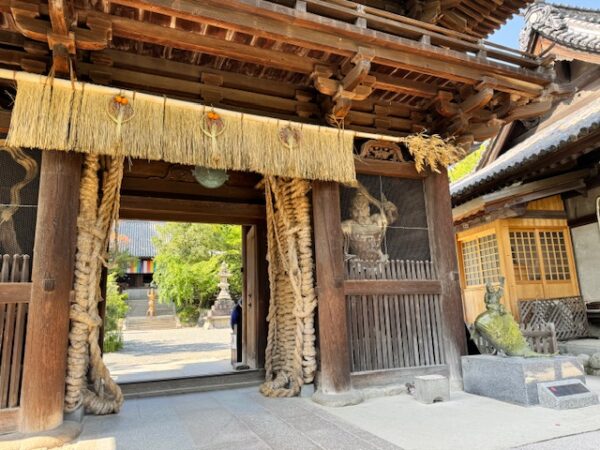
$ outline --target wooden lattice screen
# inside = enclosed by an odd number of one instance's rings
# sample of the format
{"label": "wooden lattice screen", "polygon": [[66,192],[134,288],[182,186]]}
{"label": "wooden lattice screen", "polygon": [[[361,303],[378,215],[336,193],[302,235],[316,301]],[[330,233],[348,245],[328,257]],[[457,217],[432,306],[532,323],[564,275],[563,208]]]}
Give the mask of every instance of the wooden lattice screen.
{"label": "wooden lattice screen", "polygon": [[585,304],[581,296],[551,299],[531,300],[519,300],[519,310],[521,323],[528,328],[553,323],[556,330],[556,335],[558,340],[565,340],[588,336],[588,324]]}
{"label": "wooden lattice screen", "polygon": [[[413,367],[433,366],[445,364],[442,328],[441,299],[439,294],[404,294],[402,295],[352,295],[347,298],[352,370],[356,372]],[[346,268],[348,277],[355,280],[436,280],[437,276],[431,261],[413,261],[395,260],[373,264],[353,260],[348,262]]]}
{"label": "wooden lattice screen", "polygon": [[[18,407],[20,399],[24,352],[28,307],[28,303],[20,300],[16,301],[16,295],[13,299],[9,293],[6,297],[0,294],[0,410]],[[0,267],[0,287],[4,287],[7,292],[12,291],[11,286],[20,287],[29,284],[30,270],[30,257],[26,255],[3,255]]]}

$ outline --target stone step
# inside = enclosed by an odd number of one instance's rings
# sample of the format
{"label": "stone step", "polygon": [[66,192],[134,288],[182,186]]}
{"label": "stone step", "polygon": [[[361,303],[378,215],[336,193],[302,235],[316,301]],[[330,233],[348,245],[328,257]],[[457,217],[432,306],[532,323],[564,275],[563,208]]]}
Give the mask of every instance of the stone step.
{"label": "stone step", "polygon": [[134,330],[138,331],[141,330],[147,330],[170,329],[177,328],[177,320],[175,315],[164,315],[163,316],[145,317],[127,317],[125,320],[125,330],[129,331]]}
{"label": "stone step", "polygon": [[[148,305],[147,299],[143,300],[127,300],[127,302],[129,309],[127,313],[127,317],[146,317]],[[170,315],[175,315],[175,305],[171,303],[170,304],[158,303],[158,301],[155,305],[155,316]]]}
{"label": "stone step", "polygon": [[138,398],[199,392],[241,388],[245,387],[258,386],[264,381],[265,373],[264,369],[249,370],[196,377],[191,377],[154,381],[148,381],[124,383],[119,383],[125,398]]}

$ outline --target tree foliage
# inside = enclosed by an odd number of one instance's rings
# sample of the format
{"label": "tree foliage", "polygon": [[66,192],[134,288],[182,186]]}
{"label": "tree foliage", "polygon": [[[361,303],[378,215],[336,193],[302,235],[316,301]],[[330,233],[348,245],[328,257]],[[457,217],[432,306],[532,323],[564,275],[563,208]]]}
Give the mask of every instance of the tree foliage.
{"label": "tree foliage", "polygon": [[106,353],[120,350],[123,346],[123,342],[121,330],[121,321],[125,316],[128,310],[128,306],[126,302],[127,294],[122,294],[117,283],[117,279],[118,273],[115,271],[108,274],[107,281],[106,304],[106,310],[104,326],[105,333],[104,336],[104,352]]}
{"label": "tree foliage", "polygon": [[463,159],[452,166],[449,171],[449,177],[451,182],[455,182],[471,174],[476,168],[486,148],[487,144],[486,142],[483,142],[478,149],[469,154]]}
{"label": "tree foliage", "polygon": [[156,250],[154,280],[159,287],[159,297],[162,302],[173,301],[180,310],[187,306],[192,305],[207,308],[213,302],[219,291],[218,285],[219,281],[218,273],[222,262],[226,262],[232,275],[229,279],[231,296],[235,299],[241,295],[242,284],[241,269],[242,265],[241,250],[241,227],[227,225],[178,223],[168,223],[157,228],[158,235],[153,240]]}

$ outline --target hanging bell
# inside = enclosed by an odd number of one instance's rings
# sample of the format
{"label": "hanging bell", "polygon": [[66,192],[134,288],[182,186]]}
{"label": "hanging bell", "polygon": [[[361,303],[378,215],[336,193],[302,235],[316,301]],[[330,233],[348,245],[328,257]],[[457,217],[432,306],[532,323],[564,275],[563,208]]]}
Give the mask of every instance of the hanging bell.
{"label": "hanging bell", "polygon": [[196,166],[192,171],[192,173],[197,182],[206,188],[213,189],[221,187],[229,178],[229,177],[226,171],[221,169],[212,169],[201,166]]}

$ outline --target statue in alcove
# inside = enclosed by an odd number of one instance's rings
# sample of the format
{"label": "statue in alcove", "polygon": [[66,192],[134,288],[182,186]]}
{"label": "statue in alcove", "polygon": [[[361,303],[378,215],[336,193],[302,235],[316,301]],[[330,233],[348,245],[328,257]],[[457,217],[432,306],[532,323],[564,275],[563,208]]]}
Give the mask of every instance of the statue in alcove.
{"label": "statue in alcove", "polygon": [[[377,262],[384,262],[388,260],[388,256],[381,250],[387,228],[398,219],[398,208],[382,194],[382,201],[378,200],[372,196],[364,186],[359,183],[357,189],[350,206],[350,219],[342,221],[342,230],[344,238],[344,252],[346,259],[358,259],[362,261]],[[372,214],[371,205],[377,208],[378,212]]]}
{"label": "statue in alcove", "polygon": [[21,206],[21,191],[27,185],[36,177],[38,168],[37,162],[20,149],[16,148],[0,147],[0,151],[6,151],[16,163],[20,165],[25,171],[24,178],[11,186],[0,186],[0,252],[7,254],[21,254],[22,251],[17,238],[13,217]]}

